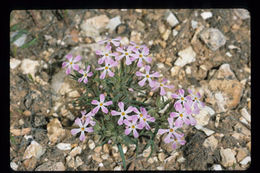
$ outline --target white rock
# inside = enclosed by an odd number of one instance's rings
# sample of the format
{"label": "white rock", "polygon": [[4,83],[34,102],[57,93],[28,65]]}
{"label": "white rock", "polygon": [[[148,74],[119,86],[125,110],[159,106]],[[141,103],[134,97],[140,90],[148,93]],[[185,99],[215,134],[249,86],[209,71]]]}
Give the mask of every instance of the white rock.
{"label": "white rock", "polygon": [[113,169],[116,171],[118,171],[122,170],[121,166],[117,166]]}
{"label": "white rock", "polygon": [[181,157],[177,159],[177,162],[182,163],[186,160],[182,155]]}
{"label": "white rock", "polygon": [[38,159],[45,153],[46,149],[41,146],[40,144],[35,141],[32,141],[31,143],[26,149],[23,156],[23,160],[28,159],[29,159],[34,156],[34,157]]}
{"label": "white rock", "polygon": [[193,117],[197,120],[197,125],[204,126],[208,124],[210,117],[210,112],[209,114],[207,107],[206,109],[205,107],[201,109],[199,114],[197,114]]}
{"label": "white rock", "polygon": [[28,59],[24,59],[22,60],[21,69],[23,74],[31,74],[34,79],[35,76],[36,71],[37,73],[37,67],[39,66],[39,62],[34,60]]}
{"label": "white rock", "polygon": [[159,166],[155,169],[160,170],[164,170],[164,166]]}
{"label": "white rock", "polygon": [[181,67],[177,66],[173,66],[175,67],[172,67],[170,71],[171,71],[171,76],[173,77],[177,75],[178,75],[179,71]]}
{"label": "white rock", "polygon": [[10,67],[11,69],[15,69],[17,67],[21,64],[21,61],[17,59],[13,58],[11,58],[10,61]]}
{"label": "white rock", "polygon": [[222,169],[221,165],[217,164],[215,164],[212,166],[212,170],[222,170]]}
{"label": "white rock", "polygon": [[[18,39],[13,42],[13,44],[14,44],[18,47],[20,47],[25,43],[27,36],[26,34],[22,34]],[[15,32],[11,33],[11,37],[10,35],[11,41],[18,33],[18,32]]]}
{"label": "white rock", "polygon": [[178,31],[174,29],[173,30],[172,32],[174,37],[178,34]]}
{"label": "white rock", "polygon": [[199,35],[200,35],[200,37],[203,41],[211,50],[215,51],[224,45],[225,45],[226,41],[226,38],[225,37],[218,29],[214,28],[207,28],[201,31]]}
{"label": "white rock", "polygon": [[208,112],[212,117],[215,113],[215,112],[211,107],[207,106],[205,106],[204,109],[208,111]]}
{"label": "white rock", "polygon": [[78,167],[84,164],[84,163],[80,157],[78,155],[75,160],[75,167]]}
{"label": "white rock", "polygon": [[232,164],[236,163],[235,155],[234,153],[230,148],[224,149],[221,147],[220,151],[221,159],[222,157],[221,163],[224,167],[228,167],[234,165]]}
{"label": "white rock", "polygon": [[127,45],[129,44],[129,39],[127,37],[123,37],[120,41],[121,44],[126,46]]}
{"label": "white rock", "polygon": [[179,22],[175,15],[171,12],[169,11],[168,10],[165,14],[165,19],[170,26],[172,27],[176,26]]}
{"label": "white rock", "polygon": [[172,31],[168,29],[163,33],[162,37],[164,41],[168,40],[169,36],[171,32]]}
{"label": "white rock", "polygon": [[244,117],[240,117],[239,119],[241,123],[242,122],[244,124],[249,125],[249,124]]}
{"label": "white rock", "polygon": [[18,165],[14,162],[10,162],[10,167],[15,171],[17,171],[18,167]]}
{"label": "white rock", "polygon": [[232,54],[230,52],[226,52],[226,54],[228,57],[232,57]]}
{"label": "white rock", "polygon": [[110,34],[111,33],[115,30],[117,26],[121,24],[120,16],[117,16],[111,19],[110,20],[106,27],[108,29],[109,29]]}
{"label": "white rock", "polygon": [[205,20],[212,17],[213,16],[211,12],[204,12],[200,14],[203,19]]}
{"label": "white rock", "polygon": [[251,123],[251,116],[246,109],[247,108],[242,108],[241,111],[240,111],[242,116],[250,123]]}
{"label": "white rock", "polygon": [[198,26],[198,22],[193,20],[191,20],[191,25],[193,29],[196,29]]}
{"label": "white rock", "polygon": [[248,156],[247,157],[243,159],[240,163],[241,165],[245,165],[249,163],[247,162],[251,162],[251,158],[252,157]]}
{"label": "white rock", "polygon": [[209,136],[211,137],[206,138],[204,142],[203,141],[203,146],[207,148],[210,148],[212,152],[213,151],[217,148],[218,142],[218,140],[213,136]]}
{"label": "white rock", "polygon": [[248,10],[246,9],[234,9],[235,14],[240,18],[243,20],[250,18],[250,14]]}
{"label": "white rock", "polygon": [[71,148],[71,144],[67,143],[59,143],[58,145],[57,143],[57,148],[61,150],[70,150]]}
{"label": "white rock", "polygon": [[91,150],[93,150],[95,148],[95,144],[94,141],[90,139],[88,142],[88,145]]}
{"label": "white rock", "polygon": [[100,167],[104,167],[103,163],[99,163],[98,167],[99,166]]}
{"label": "white rock", "polygon": [[187,64],[194,62],[196,59],[195,60],[196,54],[193,50],[191,46],[190,46],[185,49],[177,53],[179,54],[177,55],[181,56],[176,60],[175,65],[178,66],[182,67],[186,65]]}
{"label": "white rock", "polygon": [[81,154],[82,150],[83,149],[79,146],[78,146],[74,148],[73,149],[70,153],[69,153],[71,157],[75,157],[76,155]]}
{"label": "white rock", "polygon": [[24,137],[26,140],[33,139],[32,135],[25,135]]}

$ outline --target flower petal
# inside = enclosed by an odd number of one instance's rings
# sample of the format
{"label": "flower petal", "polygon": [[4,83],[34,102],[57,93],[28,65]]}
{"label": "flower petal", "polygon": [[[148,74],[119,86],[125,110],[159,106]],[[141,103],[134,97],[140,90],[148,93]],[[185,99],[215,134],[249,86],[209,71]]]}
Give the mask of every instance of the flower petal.
{"label": "flower petal", "polygon": [[182,127],[183,123],[182,117],[181,119],[180,117],[178,118],[177,119],[174,124],[174,125],[178,127]]}
{"label": "flower petal", "polygon": [[72,66],[74,70],[78,71],[79,69],[79,65],[77,64],[73,64]]}
{"label": "flower petal", "polygon": [[111,78],[112,76],[113,78],[114,74],[112,71],[108,69],[108,74]]}
{"label": "flower petal", "polygon": [[80,61],[82,57],[79,55],[77,56],[76,56],[73,62],[75,63],[76,62]]}
{"label": "flower petal", "polygon": [[66,57],[70,62],[73,57],[73,55],[72,54],[68,54],[67,56],[66,54]]}
{"label": "flower petal", "polygon": [[100,79],[104,79],[106,75],[106,70],[105,70],[101,73],[100,78]]}
{"label": "flower petal", "polygon": [[75,120],[75,124],[79,126],[79,127],[83,127],[82,123],[80,118],[78,118]]}
{"label": "flower petal", "polygon": [[108,113],[108,109],[106,107],[102,106],[101,105],[102,112],[103,112],[107,114]]}
{"label": "flower petal", "polygon": [[97,106],[91,111],[95,114],[99,111],[100,107],[98,106]]}
{"label": "flower petal", "polygon": [[130,106],[129,106],[125,112],[127,113],[125,114],[127,114],[133,111],[134,107]]}
{"label": "flower petal", "polygon": [[123,102],[119,102],[118,105],[122,113],[124,110],[124,103]]}
{"label": "flower petal", "polygon": [[169,131],[169,129],[159,129],[158,132],[158,134],[162,135],[163,134]]}
{"label": "flower petal", "polygon": [[174,118],[178,116],[179,114],[175,112],[171,112],[170,115],[171,118]]}
{"label": "flower petal", "polygon": [[102,105],[108,106],[113,104],[113,102],[111,101],[107,101],[109,102],[106,102]]}
{"label": "flower petal", "polygon": [[131,128],[127,128],[126,130],[125,128],[125,134],[128,135],[131,133],[132,129]]}
{"label": "flower petal", "polygon": [[139,135],[137,131],[137,130],[134,129],[133,132],[134,137],[137,138],[139,137]]}
{"label": "flower petal", "polygon": [[121,112],[118,112],[114,110],[112,110],[111,113],[112,116],[121,115]]}
{"label": "flower petal", "polygon": [[91,104],[98,105],[99,103],[100,102],[96,100],[92,100]]}
{"label": "flower petal", "polygon": [[75,135],[80,132],[80,129],[72,129],[71,132],[72,135]]}
{"label": "flower petal", "polygon": [[70,63],[66,62],[63,62],[62,64],[62,68],[64,68]]}
{"label": "flower petal", "polygon": [[184,90],[183,89],[179,89],[178,91],[181,96],[184,96]]}
{"label": "flower petal", "polygon": [[104,102],[105,98],[105,95],[104,94],[100,94],[100,102]]}
{"label": "flower petal", "polygon": [[66,71],[66,73],[68,76],[71,72],[71,67],[68,67]]}
{"label": "flower petal", "polygon": [[142,80],[138,82],[139,86],[142,86],[140,87],[144,86],[145,82],[146,82],[147,78],[146,78],[142,79]]}
{"label": "flower petal", "polygon": [[162,87],[160,87],[161,91],[160,89],[160,95],[163,96],[167,93],[166,92],[164,88]]}
{"label": "flower petal", "polygon": [[84,77],[82,77],[78,79],[78,82],[82,82],[82,81]]}
{"label": "flower petal", "polygon": [[86,131],[90,133],[94,131],[93,127],[87,127],[89,128],[85,128],[85,132]]}
{"label": "flower petal", "polygon": [[86,76],[83,82],[86,84],[88,82],[88,78]]}
{"label": "flower petal", "polygon": [[84,131],[81,131],[81,134],[79,139],[82,141],[86,140],[85,139],[85,136]]}
{"label": "flower petal", "polygon": [[179,112],[181,112],[183,109],[182,104],[180,102],[176,102],[174,105],[174,108]]}
{"label": "flower petal", "polygon": [[124,123],[124,120],[122,116],[121,116],[118,121],[118,124],[121,125]]}
{"label": "flower petal", "polygon": [[179,97],[180,96],[174,93],[171,95],[173,97],[171,98],[178,99]]}

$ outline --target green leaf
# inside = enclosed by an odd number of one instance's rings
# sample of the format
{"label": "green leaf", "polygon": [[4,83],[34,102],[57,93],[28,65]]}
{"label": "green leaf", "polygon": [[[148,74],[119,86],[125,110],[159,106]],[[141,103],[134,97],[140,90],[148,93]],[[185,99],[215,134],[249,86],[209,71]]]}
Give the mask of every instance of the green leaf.
{"label": "green leaf", "polygon": [[29,80],[32,82],[34,82],[32,75],[29,73],[28,76]]}
{"label": "green leaf", "polygon": [[122,147],[120,143],[117,144],[120,154],[120,155],[122,159],[124,168],[126,171],[126,164],[124,155]]}

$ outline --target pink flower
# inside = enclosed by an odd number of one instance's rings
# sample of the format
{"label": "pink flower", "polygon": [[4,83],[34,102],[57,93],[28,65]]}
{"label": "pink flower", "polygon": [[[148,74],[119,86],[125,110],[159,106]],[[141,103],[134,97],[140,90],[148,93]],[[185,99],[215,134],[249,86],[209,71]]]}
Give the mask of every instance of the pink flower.
{"label": "pink flower", "polygon": [[[131,45],[128,47],[133,51],[139,51],[144,48],[147,48],[145,45],[137,45],[135,42],[131,41],[130,42]],[[148,48],[148,53],[149,53],[149,49]]]}
{"label": "pink flower", "polygon": [[81,69],[79,72],[80,73],[83,75],[82,77],[78,79],[78,82],[82,82],[82,81],[86,84],[88,82],[88,78],[86,77],[90,77],[94,74],[93,73],[88,71],[90,71],[90,67],[88,64],[86,71],[85,71]]}
{"label": "pink flower", "polygon": [[113,61],[112,56],[117,56],[117,53],[112,53],[111,50],[111,45],[110,47],[106,47],[108,48],[104,51],[103,52],[99,50],[96,51],[96,54],[102,56],[100,59],[99,57],[98,64],[103,64],[104,61],[107,65],[108,64],[112,61]]}
{"label": "pink flower", "polygon": [[135,117],[131,120],[133,121],[130,121],[127,119],[124,120],[124,124],[127,126],[125,130],[125,135],[129,135],[133,130],[133,134],[135,138],[138,138],[139,134],[136,129],[142,129],[141,125],[139,124],[137,124],[137,122],[138,118],[136,117]]}
{"label": "pink flower", "polygon": [[168,135],[165,137],[164,142],[166,143],[170,143],[171,141],[171,137],[181,138],[185,135],[183,134],[179,134],[175,131],[180,127],[177,126],[173,127],[173,118],[168,118],[169,128],[170,129],[160,129],[158,130],[158,134],[163,134],[167,132],[168,132]]}
{"label": "pink flower", "polygon": [[141,86],[145,86],[144,85],[146,81],[147,80],[148,80],[150,87],[154,87],[155,84],[154,83],[156,82],[152,81],[151,77],[158,77],[161,75],[157,72],[153,73],[154,74],[149,74],[150,70],[150,66],[146,65],[145,68],[146,73],[145,74],[138,71],[136,72],[136,76],[142,76],[145,78],[140,81],[137,83]]}
{"label": "pink flower", "polygon": [[140,123],[140,127],[144,128],[145,126],[146,130],[150,130],[150,126],[149,126],[148,122],[154,122],[155,120],[155,118],[150,116],[149,114],[148,116],[148,113],[145,108],[141,107],[140,108],[141,112],[138,112],[140,111],[136,108],[133,109],[133,111],[137,114],[127,118],[131,120],[132,119],[135,117],[137,117],[138,118]]}
{"label": "pink flower", "polygon": [[124,104],[123,102],[119,102],[118,105],[120,109],[120,112],[113,110],[111,112],[112,116],[115,116],[120,115],[120,117],[118,121],[118,124],[120,125],[124,124],[123,123],[124,118],[128,119],[129,116],[127,115],[132,112],[134,108],[131,106],[128,107],[127,110],[124,110]]}
{"label": "pink flower", "polygon": [[102,111],[103,112],[107,114],[108,112],[108,109],[104,106],[108,106],[114,103],[111,102],[113,101],[103,102],[105,101],[105,97],[104,94],[100,94],[100,101],[94,100],[92,100],[91,104],[96,105],[97,105],[92,111],[92,113],[96,114],[99,110],[101,107]]}
{"label": "pink flower", "polygon": [[188,101],[189,99],[190,101],[190,97],[188,96],[184,97],[184,95],[185,91],[183,89],[179,89],[178,91],[179,95],[174,93],[175,94],[170,95],[172,96],[172,98],[176,99],[180,99],[175,103],[183,103]]}
{"label": "pink flower", "polygon": [[172,140],[169,142],[174,142],[172,144],[172,148],[175,149],[176,149],[178,144],[183,145],[187,142],[181,138],[177,138],[175,137],[169,140]]}
{"label": "pink flower", "polygon": [[202,98],[201,97],[200,93],[198,91],[195,95],[192,91],[193,90],[188,89],[188,91],[190,95],[189,96],[191,100],[192,100],[195,105],[196,103],[198,107],[199,106],[204,107],[206,105],[198,99]]}
{"label": "pink flower", "polygon": [[177,112],[172,112],[170,113],[170,117],[174,118],[178,118],[175,121],[175,126],[181,127],[183,126],[183,122],[187,125],[189,125],[191,123],[189,119],[188,118],[188,114],[190,114],[189,104],[188,106],[187,103],[184,103],[184,108],[181,103],[177,103],[177,101],[175,105],[174,103],[174,106]]}
{"label": "pink flower", "polygon": [[82,122],[89,121],[89,125],[90,123],[92,127],[93,126],[97,123],[94,121],[93,120],[93,116],[96,115],[92,112],[90,111],[87,115],[85,109],[84,111],[81,111],[82,116],[81,119]]}
{"label": "pink flower", "polygon": [[108,64],[106,63],[104,67],[96,68],[96,70],[105,70],[101,73],[100,78],[100,79],[104,79],[106,75],[107,72],[109,76],[112,77],[114,76],[114,73],[109,69],[112,67],[114,67],[118,65],[118,62],[116,61],[112,62],[110,63],[112,64]]}
{"label": "pink flower", "polygon": [[167,81],[168,80],[164,78],[162,82],[155,82],[155,85],[153,89],[151,90],[154,91],[159,88],[160,88],[160,95],[162,95],[162,96],[166,94],[166,92],[164,88],[166,88],[171,89],[175,87],[172,85],[166,85]]}
{"label": "pink flower", "polygon": [[79,138],[82,142],[83,141],[85,140],[85,132],[91,132],[95,131],[93,129],[93,127],[88,127],[86,126],[90,123],[88,122],[90,121],[86,120],[83,125],[80,118],[78,118],[75,120],[75,124],[79,126],[79,128],[77,129],[72,129],[71,132],[72,135],[76,135],[77,133],[81,132],[81,134]]}
{"label": "pink flower", "polygon": [[111,42],[114,46],[118,47],[120,45],[120,41],[121,39],[119,36],[118,38],[112,39],[108,38],[110,39],[106,39],[98,42],[100,44],[105,44],[106,42],[107,46],[110,46]]}
{"label": "pink flower", "polygon": [[145,46],[141,52],[137,51],[133,51],[135,52],[135,54],[131,54],[132,58],[133,56],[132,61],[133,61],[137,59],[138,59],[137,67],[138,65],[138,67],[142,67],[143,65],[143,61],[144,59],[147,63],[151,63],[152,62],[152,58],[147,56],[149,53],[149,49],[146,47]]}
{"label": "pink flower", "polygon": [[79,66],[78,64],[74,64],[77,62],[81,60],[81,56],[76,56],[74,60],[73,56],[71,54],[67,54],[69,55],[66,55],[66,57],[68,60],[68,62],[63,62],[62,64],[62,68],[68,67],[67,68],[66,73],[68,76],[71,72],[71,70],[72,68],[77,71],[79,70]]}
{"label": "pink flower", "polygon": [[124,56],[126,59],[126,65],[130,65],[132,63],[131,58],[132,50],[131,52],[131,47],[128,47],[127,50],[122,49],[124,48],[118,47],[116,50],[119,52],[121,52],[121,55],[117,56],[116,59],[118,61],[122,59]]}

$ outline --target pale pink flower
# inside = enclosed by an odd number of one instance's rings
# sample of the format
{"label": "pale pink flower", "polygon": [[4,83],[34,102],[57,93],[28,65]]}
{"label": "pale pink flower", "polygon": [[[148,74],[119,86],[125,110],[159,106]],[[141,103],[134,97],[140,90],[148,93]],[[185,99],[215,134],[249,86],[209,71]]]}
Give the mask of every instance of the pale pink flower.
{"label": "pale pink flower", "polygon": [[141,52],[137,51],[133,51],[136,52],[130,55],[134,58],[131,58],[132,61],[135,61],[137,58],[138,60],[137,66],[139,67],[142,67],[143,65],[143,60],[147,62],[147,63],[151,63],[152,62],[152,58],[147,56],[149,53],[149,49],[146,47],[144,47]]}
{"label": "pale pink flower", "polygon": [[181,127],[175,126],[173,128],[173,118],[168,118],[169,128],[170,129],[160,129],[158,130],[158,134],[163,134],[168,132],[168,135],[165,137],[164,142],[166,143],[170,143],[171,141],[170,137],[171,138],[172,137],[181,138],[185,135],[184,134],[180,134],[175,131],[179,128]]}
{"label": "pale pink flower", "polygon": [[79,72],[79,73],[83,75],[82,77],[78,79],[78,82],[82,82],[82,81],[86,84],[88,81],[88,77],[90,77],[94,74],[93,73],[88,71],[90,71],[90,65],[88,65],[86,71],[85,71],[81,69]]}
{"label": "pale pink flower", "polygon": [[111,50],[111,46],[109,47],[104,51],[97,50],[96,53],[96,54],[101,56],[102,57],[98,59],[98,64],[103,64],[104,61],[106,64],[112,63],[110,62],[113,62],[113,58],[111,57],[116,56],[117,56],[117,53],[112,53]]}
{"label": "pale pink flower", "polygon": [[131,59],[132,55],[131,57],[132,52],[130,47],[129,46],[126,50],[122,49],[124,48],[118,47],[116,50],[122,54],[116,57],[117,62],[118,61],[122,59],[124,56],[126,59],[126,65],[130,65],[132,63]]}
{"label": "pale pink flower", "polygon": [[80,127],[76,129],[72,129],[71,132],[72,135],[76,135],[77,133],[81,132],[79,139],[82,141],[86,140],[85,139],[85,132],[89,132],[89,133],[94,131],[93,128],[94,127],[87,127],[89,123],[89,122],[90,121],[86,120],[83,125],[80,118],[78,118],[75,120],[75,124],[79,126]]}
{"label": "pale pink flower", "polygon": [[155,83],[151,78],[154,77],[158,78],[160,76],[159,72],[156,72],[152,74],[150,74],[150,66],[148,65],[145,66],[145,71],[147,72],[143,73],[142,73],[139,71],[136,72],[136,76],[141,76],[145,78],[140,81],[137,83],[141,86],[145,86],[144,85],[146,81],[147,80],[148,80],[150,87],[154,87]]}
{"label": "pale pink flower", "polygon": [[175,121],[175,126],[181,127],[183,126],[183,122],[187,125],[189,125],[191,123],[188,117],[188,114],[190,114],[189,104],[188,106],[187,103],[184,103],[184,108],[181,103],[175,103],[174,106],[177,112],[172,112],[170,113],[170,117],[174,118],[178,118]]}
{"label": "pale pink flower", "polygon": [[108,73],[109,76],[112,77],[114,76],[114,71],[113,73],[110,69],[112,68],[110,67],[114,67],[118,65],[118,63],[119,62],[115,61],[110,64],[108,64],[106,63],[104,67],[96,68],[96,70],[105,70],[101,73],[100,78],[100,79],[104,79],[107,73]]}
{"label": "pale pink flower", "polygon": [[111,42],[114,46],[118,47],[120,45],[120,41],[121,39],[122,38],[118,37],[113,39],[109,38],[98,42],[98,44],[105,44],[106,42],[106,46],[110,46]]}
{"label": "pale pink flower", "polygon": [[67,68],[66,73],[68,76],[71,72],[72,68],[77,71],[79,70],[79,66],[78,64],[74,64],[77,62],[81,60],[81,56],[76,56],[74,59],[73,56],[71,54],[67,54],[69,55],[66,55],[66,57],[68,61],[69,62],[63,62],[62,64],[62,68]]}
{"label": "pale pink flower", "polygon": [[100,94],[100,101],[94,100],[92,100],[91,104],[96,105],[97,105],[92,111],[92,113],[96,114],[99,110],[101,107],[102,111],[103,112],[107,114],[108,112],[108,109],[104,106],[108,106],[114,103],[111,102],[113,101],[104,102],[105,100],[105,96],[104,94]]}
{"label": "pale pink flower", "polygon": [[[148,48],[144,45],[139,45],[132,41],[130,41],[130,43],[129,48],[133,51],[140,51],[145,48]],[[149,53],[149,48],[148,50],[148,55]]]}
{"label": "pale pink flower", "polygon": [[192,100],[194,104],[197,104],[197,106],[203,107],[206,105],[198,99],[202,98],[201,97],[200,93],[198,91],[196,94],[191,91],[193,90],[188,89],[188,91],[190,95],[189,96],[191,100]]}
{"label": "pale pink flower", "polygon": [[167,81],[168,80],[164,78],[162,82],[155,82],[154,88],[151,90],[154,91],[159,88],[160,88],[160,95],[164,96],[166,93],[165,89],[163,88],[166,88],[171,89],[175,87],[172,85],[166,85]]}
{"label": "pale pink flower", "polygon": [[141,125],[139,124],[137,124],[138,119],[137,117],[133,117],[133,119],[129,121],[130,120],[126,119],[124,120],[124,124],[127,126],[125,130],[125,135],[128,135],[133,131],[134,138],[138,138],[139,136],[139,132],[138,134],[137,129],[142,129]]}
{"label": "pale pink flower", "polygon": [[89,125],[90,123],[92,127],[93,126],[97,123],[94,121],[93,122],[93,118],[95,114],[91,111],[87,114],[86,113],[85,109],[84,111],[81,111],[82,116],[81,119],[82,122],[89,121]]}
{"label": "pale pink flower", "polygon": [[175,149],[176,149],[178,144],[183,145],[187,142],[181,138],[179,138],[173,137],[175,138],[171,138],[170,141],[171,143],[172,141],[172,148]]}
{"label": "pale pink flower", "polygon": [[150,130],[150,126],[149,126],[148,122],[154,122],[155,120],[155,118],[150,116],[149,114],[148,116],[148,113],[145,108],[141,107],[140,106],[140,111],[136,108],[133,109],[133,111],[137,114],[127,118],[131,120],[132,119],[134,118],[132,117],[137,117],[139,119],[140,127],[144,128],[145,126],[146,130]]}
{"label": "pale pink flower", "polygon": [[179,100],[175,103],[184,103],[188,101],[189,99],[190,101],[190,97],[188,96],[184,97],[184,95],[185,91],[183,89],[179,89],[178,92],[180,94],[175,94],[175,93],[171,95],[172,97],[172,98],[177,99]]}
{"label": "pale pink flower", "polygon": [[123,123],[124,118],[128,119],[129,118],[128,114],[132,112],[134,108],[135,107],[129,106],[125,111],[124,107],[124,103],[123,102],[119,102],[118,105],[120,109],[120,112],[113,110],[111,112],[112,116],[115,116],[120,115],[120,117],[118,121],[118,124],[120,125],[124,124]]}

